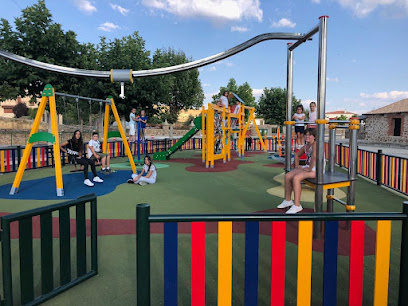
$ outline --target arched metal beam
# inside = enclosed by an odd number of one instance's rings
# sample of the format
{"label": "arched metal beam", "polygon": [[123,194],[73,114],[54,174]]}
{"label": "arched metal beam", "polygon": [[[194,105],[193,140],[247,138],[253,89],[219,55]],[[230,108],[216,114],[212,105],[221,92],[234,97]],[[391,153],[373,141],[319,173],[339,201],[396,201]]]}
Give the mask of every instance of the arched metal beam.
{"label": "arched metal beam", "polygon": [[[304,40],[305,38],[304,34],[296,33],[267,33],[256,36],[249,40],[223,52],[198,60],[183,64],[169,67],[146,70],[133,71],[132,76],[138,78],[143,77],[163,75],[197,68],[222,60],[245,50],[263,41],[272,40]],[[103,71],[89,70],[66,67],[45,63],[17,55],[6,51],[0,50],[0,56],[32,67],[43,69],[48,71],[61,73],[73,76],[103,78],[110,78],[111,74],[111,71]]]}

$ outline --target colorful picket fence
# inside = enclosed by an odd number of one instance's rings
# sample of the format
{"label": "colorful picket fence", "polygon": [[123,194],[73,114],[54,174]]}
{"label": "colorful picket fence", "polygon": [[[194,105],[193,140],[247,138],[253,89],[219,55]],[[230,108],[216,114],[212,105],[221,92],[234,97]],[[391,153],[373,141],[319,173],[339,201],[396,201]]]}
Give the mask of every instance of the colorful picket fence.
{"label": "colorful picket fence", "polygon": [[[288,215],[280,214],[190,215],[150,215],[150,205],[142,204],[137,206],[137,266],[138,276],[144,281],[137,284],[138,305],[150,305],[150,224],[155,223],[164,223],[163,270],[164,305],[178,305],[178,291],[185,290],[186,286],[179,288],[178,264],[185,261],[185,253],[181,262],[178,252],[178,226],[182,224],[185,234],[186,222],[191,224],[191,262],[190,287],[191,305],[205,305],[206,228],[216,221],[218,230],[218,270],[217,295],[218,305],[232,305],[233,297],[232,279],[233,269],[241,269],[245,270],[244,305],[258,305],[258,276],[260,257],[259,250],[260,222],[268,222],[272,228],[271,242],[270,305],[285,305],[285,270],[287,259],[291,254],[286,254],[286,243],[287,221],[298,221],[297,292],[297,305],[311,305],[312,297],[312,247],[314,222],[324,223],[324,247],[323,270],[320,276],[323,280],[323,290],[322,295],[323,305],[336,305],[338,289],[338,257],[339,221],[349,221],[349,256],[348,301],[348,305],[363,305],[363,294],[373,294],[374,305],[387,305],[388,301],[390,270],[391,221],[402,221],[402,238],[399,281],[400,279],[399,305],[408,305],[408,293],[406,289],[408,278],[408,202],[404,202],[403,213],[339,213]],[[374,276],[374,290],[363,293],[364,267],[365,221],[376,221],[376,238]],[[233,267],[232,252],[233,242],[232,237],[233,221],[245,222],[245,260],[242,267]]]}

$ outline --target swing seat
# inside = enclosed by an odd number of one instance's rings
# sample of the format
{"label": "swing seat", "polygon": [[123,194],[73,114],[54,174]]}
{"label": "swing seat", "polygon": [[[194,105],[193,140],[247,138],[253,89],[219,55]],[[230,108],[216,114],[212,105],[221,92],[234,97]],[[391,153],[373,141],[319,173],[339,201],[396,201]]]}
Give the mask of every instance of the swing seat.
{"label": "swing seat", "polygon": [[350,186],[351,181],[356,181],[356,179],[349,179],[348,174],[344,173],[336,172],[325,172],[323,178],[323,182],[321,183],[317,183],[316,178],[303,180],[303,182],[313,188],[315,188],[317,184],[318,185],[323,185],[323,190],[331,189]]}

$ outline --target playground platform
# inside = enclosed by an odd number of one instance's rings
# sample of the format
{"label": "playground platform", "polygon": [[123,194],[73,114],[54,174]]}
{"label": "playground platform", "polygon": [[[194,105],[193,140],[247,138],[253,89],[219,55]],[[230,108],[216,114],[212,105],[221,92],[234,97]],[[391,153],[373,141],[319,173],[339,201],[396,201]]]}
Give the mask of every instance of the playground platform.
{"label": "playground platform", "polygon": [[[150,203],[152,214],[210,214],[268,212],[285,213],[275,207],[282,201],[283,190],[282,179],[282,165],[268,158],[268,154],[247,152],[245,158],[233,157],[233,161],[225,164],[217,160],[214,169],[204,167],[201,161],[201,150],[176,152],[170,160],[154,162],[159,166],[156,184],[145,186],[126,184],[126,179],[131,173],[130,165],[126,168],[127,158],[114,158],[112,168],[118,172],[108,175],[101,175],[105,182],[97,188],[89,188],[82,184],[82,173],[69,173],[69,167],[63,167],[64,188],[69,198],[96,192],[98,196],[98,238],[99,274],[52,299],[43,305],[134,305],[136,300],[136,205],[140,203]],[[6,173],[0,176],[0,216],[65,201],[55,198],[54,170],[50,167],[26,171],[18,194],[14,198],[8,195],[6,186],[13,182],[15,173]],[[359,177],[356,189],[356,206],[358,212],[401,212],[404,197]],[[271,293],[271,227],[269,222],[261,222],[259,234],[258,305],[270,305]],[[245,226],[240,222],[234,222],[232,230],[232,259],[233,263],[232,300],[233,305],[244,305],[244,262]],[[178,305],[190,305],[190,257],[191,247],[190,226],[178,226]],[[297,295],[296,280],[297,269],[298,231],[297,222],[288,222],[286,238],[285,305],[296,304]],[[152,305],[163,305],[163,226],[151,226],[151,245]],[[207,227],[205,280],[206,284],[206,305],[217,305],[217,255],[218,249],[217,224]],[[376,222],[365,221],[363,305],[373,305]],[[349,272],[349,245],[347,224],[339,223],[337,291],[337,305],[348,304]],[[400,223],[394,222],[391,229],[391,253],[388,296],[388,305],[398,305],[399,258],[401,230]],[[311,305],[322,305],[323,276],[323,240],[313,239]],[[313,192],[305,186],[302,202],[305,212],[313,212]],[[34,241],[34,258],[40,256],[39,239]],[[18,253],[18,240],[12,239],[13,259]],[[41,284],[35,279],[35,293],[41,292]],[[13,269],[18,275],[19,263],[16,259],[13,263]],[[344,207],[335,204],[334,212],[344,212]],[[17,280],[13,287],[17,297],[19,284]],[[75,256],[71,256],[74,268],[71,274],[75,275]],[[344,197],[344,191],[340,187],[338,197]],[[18,298],[13,302],[20,304]],[[34,276],[40,271],[34,270]],[[57,249],[57,238],[54,244]],[[55,258],[59,255],[56,249]]]}

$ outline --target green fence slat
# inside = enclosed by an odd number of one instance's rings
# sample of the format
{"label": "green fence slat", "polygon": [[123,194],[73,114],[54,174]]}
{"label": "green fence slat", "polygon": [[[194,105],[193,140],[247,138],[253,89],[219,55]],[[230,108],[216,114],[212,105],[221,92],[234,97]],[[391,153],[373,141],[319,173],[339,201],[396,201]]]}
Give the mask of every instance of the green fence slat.
{"label": "green fence slat", "polygon": [[33,274],[33,262],[32,221],[31,217],[29,218],[24,218],[19,221],[19,244],[20,266],[20,275],[21,297],[21,303],[26,304],[34,299]]}
{"label": "green fence slat", "polygon": [[91,201],[91,269],[97,273],[98,273],[98,255],[97,238],[98,240],[97,233],[97,200],[95,197],[95,199]]}
{"label": "green fence slat", "polygon": [[53,213],[50,212],[40,215],[41,241],[41,276],[42,294],[45,294],[53,290],[53,242],[52,219],[52,214]]}
{"label": "green fence slat", "polygon": [[86,272],[86,233],[85,204],[84,203],[76,205],[76,224],[77,258],[77,277],[83,276]]}
{"label": "green fence slat", "polygon": [[70,254],[71,250],[70,245],[70,217],[69,208],[63,208],[59,210],[59,220],[60,242],[60,286],[65,285],[71,281],[71,258]]}
{"label": "green fence slat", "polygon": [[3,290],[4,298],[3,303],[5,306],[9,305],[13,305],[13,298],[12,279],[11,256],[11,250],[10,227],[10,223],[2,218],[1,217],[2,241],[1,246],[2,252],[1,254],[2,258],[2,267],[3,271],[2,275],[3,283]]}

